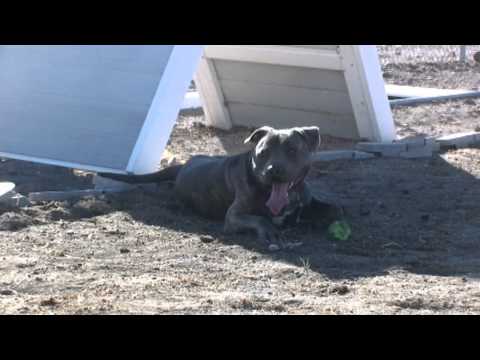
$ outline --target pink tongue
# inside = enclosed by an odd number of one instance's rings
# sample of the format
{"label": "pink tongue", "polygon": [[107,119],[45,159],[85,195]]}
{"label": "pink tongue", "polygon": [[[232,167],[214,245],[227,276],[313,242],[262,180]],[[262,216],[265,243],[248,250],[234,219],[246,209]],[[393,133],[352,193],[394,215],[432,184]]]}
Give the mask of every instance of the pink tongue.
{"label": "pink tongue", "polygon": [[266,205],[271,211],[274,215],[278,215],[287,204],[288,206],[288,193],[289,183],[284,183],[282,184],[272,184],[272,190],[271,195],[269,199],[266,204]]}

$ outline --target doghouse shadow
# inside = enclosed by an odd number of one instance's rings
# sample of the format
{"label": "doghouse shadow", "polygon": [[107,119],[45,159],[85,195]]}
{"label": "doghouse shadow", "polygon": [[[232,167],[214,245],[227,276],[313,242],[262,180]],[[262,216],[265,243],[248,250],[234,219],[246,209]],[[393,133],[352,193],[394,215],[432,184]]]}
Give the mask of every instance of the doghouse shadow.
{"label": "doghouse shadow", "polygon": [[[385,274],[393,269],[402,269],[414,273],[447,276],[467,275],[480,276],[480,247],[478,243],[480,231],[480,185],[475,175],[477,163],[474,152],[462,154],[457,152],[426,159],[389,159],[380,158],[358,161],[335,161],[315,164],[308,179],[314,193],[325,200],[343,205],[347,211],[347,219],[352,229],[352,237],[346,241],[334,241],[327,236],[326,227],[307,223],[284,231],[284,237],[291,242],[303,242],[301,247],[272,253],[251,234],[224,235],[222,223],[205,220],[197,216],[176,201],[170,184],[160,184],[156,192],[138,191],[108,197],[110,205],[107,212],[124,211],[140,222],[190,234],[213,247],[218,243],[241,246],[250,251],[275,260],[301,266],[333,279],[357,278]],[[0,174],[1,180],[12,181],[12,177],[7,174]],[[468,173],[455,164],[467,164]],[[84,217],[98,215],[85,212]]]}

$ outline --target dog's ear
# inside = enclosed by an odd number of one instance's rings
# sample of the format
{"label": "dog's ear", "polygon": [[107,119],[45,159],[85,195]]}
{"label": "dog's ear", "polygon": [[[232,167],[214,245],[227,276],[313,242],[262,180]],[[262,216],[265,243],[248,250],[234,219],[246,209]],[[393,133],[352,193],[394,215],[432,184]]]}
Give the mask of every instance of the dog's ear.
{"label": "dog's ear", "polygon": [[254,131],[244,142],[245,144],[250,143],[256,144],[265,136],[269,133],[273,131],[274,129],[270,127],[266,126],[264,126]]}
{"label": "dog's ear", "polygon": [[305,141],[308,145],[310,151],[313,152],[317,151],[318,148],[321,142],[320,131],[321,130],[317,127],[304,127],[300,128],[297,128],[296,131],[297,132],[303,137]]}

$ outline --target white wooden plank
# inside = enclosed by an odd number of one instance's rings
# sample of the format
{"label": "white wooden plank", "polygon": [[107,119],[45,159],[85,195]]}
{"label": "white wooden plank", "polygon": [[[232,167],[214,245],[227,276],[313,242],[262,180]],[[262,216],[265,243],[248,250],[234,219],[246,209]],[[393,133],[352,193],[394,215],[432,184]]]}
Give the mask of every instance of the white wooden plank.
{"label": "white wooden plank", "polygon": [[151,106],[146,117],[144,125],[141,131],[126,170],[135,174],[141,174],[150,173],[158,169],[163,152],[177,119],[182,101],[189,87],[202,54],[203,50],[203,46],[191,45],[176,45],[171,54],[168,64],[165,69]]}
{"label": "white wooden plank", "polygon": [[298,87],[316,89],[333,90],[347,92],[347,88],[344,75],[342,71],[338,71],[323,69],[317,69],[278,65],[264,64],[235,61],[215,60],[214,63],[216,71],[220,80],[227,80],[246,81],[273,85]]}
{"label": "white wooden plank", "polygon": [[358,139],[359,135],[353,115],[343,115],[327,113],[300,111],[298,110],[247,104],[233,103],[229,105],[233,125],[257,127],[266,126],[266,125],[279,128],[285,128],[297,126],[318,126],[322,134],[349,138]]}
{"label": "white wooden plank", "polygon": [[320,49],[324,50],[337,51],[338,45],[282,45],[285,46],[296,47],[314,49]]}
{"label": "white wooden plank", "polygon": [[227,104],[232,102],[283,108],[315,112],[324,112],[328,113],[349,115],[353,114],[353,111],[348,92],[344,92],[283,86],[269,85],[240,81],[222,80],[221,84]]}
{"label": "white wooden plank", "polygon": [[105,173],[126,174],[126,171],[114,168],[106,167],[94,166],[90,164],[84,164],[72,162],[62,161],[55,159],[44,158],[26,155],[23,155],[16,153],[0,152],[0,157],[17,160],[24,161],[32,162],[41,164],[57,166],[95,172]]}
{"label": "white wooden plank", "polygon": [[227,130],[231,129],[232,125],[228,108],[225,104],[224,96],[213,61],[203,56],[200,61],[195,77],[195,83],[198,88],[205,115],[205,121],[208,126],[216,127],[222,129]]}
{"label": "white wooden plank", "polygon": [[343,70],[343,66],[339,54],[334,51],[322,49],[317,49],[297,48],[289,46],[273,45],[211,45],[206,47],[205,54],[207,58],[248,62],[302,67],[335,70]]}
{"label": "white wooden plank", "polygon": [[371,45],[363,45],[359,46],[347,45],[340,45],[340,52],[345,70],[345,76],[349,90],[357,124],[358,129],[361,137],[369,140],[383,142],[390,142],[396,139],[396,131],[391,110],[385,90],[385,86],[381,71],[377,50],[375,46]]}

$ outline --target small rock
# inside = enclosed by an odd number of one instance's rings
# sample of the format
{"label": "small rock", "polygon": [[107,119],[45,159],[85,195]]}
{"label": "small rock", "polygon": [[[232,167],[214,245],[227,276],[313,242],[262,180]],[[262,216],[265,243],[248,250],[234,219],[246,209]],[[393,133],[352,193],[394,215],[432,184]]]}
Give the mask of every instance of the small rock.
{"label": "small rock", "polygon": [[5,290],[0,290],[0,295],[7,296],[14,295],[14,292],[13,291],[8,289],[3,289]]}
{"label": "small rock", "polygon": [[40,302],[40,306],[54,306],[58,305],[58,303],[54,298],[50,298],[46,300],[43,300]]}
{"label": "small rock", "polygon": [[201,242],[206,243],[211,243],[215,241],[215,240],[212,236],[208,236],[209,235],[205,236],[200,236],[200,238]]}
{"label": "small rock", "polygon": [[275,252],[280,250],[280,246],[276,244],[270,244],[268,248],[269,251]]}
{"label": "small rock", "polygon": [[120,251],[121,254],[125,254],[130,253],[130,250],[126,248],[121,248]]}
{"label": "small rock", "polygon": [[1,197],[0,198],[0,203],[10,206],[15,207],[27,207],[31,205],[30,201],[24,196],[14,191],[10,191],[10,192]]}
{"label": "small rock", "polygon": [[290,250],[295,248],[300,247],[303,245],[303,242],[289,242],[285,244],[285,247]]}
{"label": "small rock", "polygon": [[476,52],[473,56],[474,61],[478,63],[480,63],[480,52]]}
{"label": "small rock", "polygon": [[350,292],[350,289],[345,285],[337,285],[335,286],[334,286],[330,289],[330,293],[332,293],[340,295],[344,295]]}
{"label": "small rock", "polygon": [[167,150],[165,150],[162,158],[160,162],[160,165],[163,167],[169,167],[174,166],[179,164],[179,161],[177,157]]}
{"label": "small rock", "polygon": [[402,246],[401,245],[397,243],[392,241],[392,242],[387,243],[381,246],[384,248],[387,249],[397,248],[395,249],[402,249]]}
{"label": "small rock", "polygon": [[176,159],[178,158],[174,156],[168,160],[167,165],[167,166],[171,167],[172,166],[178,165],[179,163],[178,159]]}
{"label": "small rock", "polygon": [[371,211],[367,209],[364,209],[360,211],[360,215],[362,216],[366,216],[370,215]]}
{"label": "small rock", "polygon": [[393,76],[394,76],[392,72],[385,71],[383,74],[384,78],[387,79],[393,78]]}

